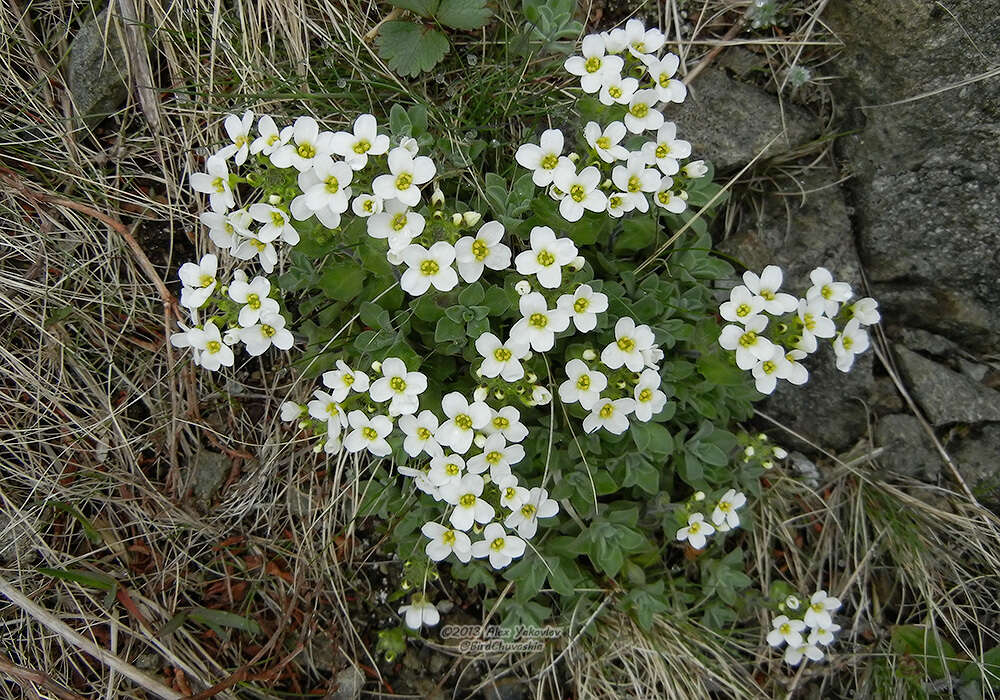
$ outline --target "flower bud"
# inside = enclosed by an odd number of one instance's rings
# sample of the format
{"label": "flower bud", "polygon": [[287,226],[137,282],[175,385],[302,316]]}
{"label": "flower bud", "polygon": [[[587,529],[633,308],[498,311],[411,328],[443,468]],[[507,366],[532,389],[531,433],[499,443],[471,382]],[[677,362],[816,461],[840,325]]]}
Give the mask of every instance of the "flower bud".
{"label": "flower bud", "polygon": [[625,389],[627,385],[625,381],[624,380],[620,380],[616,382],[616,387],[619,389]]}
{"label": "flower bud", "polygon": [[239,333],[237,329],[230,329],[225,332],[223,338],[223,342],[227,345],[234,345],[239,342],[240,338]]}
{"label": "flower bud", "polygon": [[778,446],[773,446],[773,456],[779,459],[785,459],[788,455],[786,450]]}
{"label": "flower bud", "polygon": [[309,420],[304,420],[299,422],[297,427],[302,430],[306,429],[310,427],[311,423]]}
{"label": "flower bud", "polygon": [[485,401],[488,395],[488,387],[478,386],[474,391],[473,397],[475,401],[480,402]]}
{"label": "flower bud", "polygon": [[432,212],[432,217],[436,220],[443,220],[444,216],[444,212],[440,210],[436,210]]}
{"label": "flower bud", "polygon": [[688,191],[681,190],[681,191],[677,193],[680,199],[687,201],[689,196],[687,192]]}
{"label": "flower bud", "polygon": [[697,160],[689,163],[684,166],[683,171],[685,175],[691,178],[699,178],[707,174],[708,169],[703,160]]}
{"label": "flower bud", "polygon": [[481,449],[485,446],[486,442],[486,436],[480,433],[477,433],[474,438],[473,442],[475,446]]}
{"label": "flower bud", "polygon": [[281,421],[293,421],[305,414],[305,407],[290,401],[285,401],[280,408]]}
{"label": "flower bud", "polygon": [[529,383],[534,384],[537,380],[537,375],[533,372],[528,372],[525,377],[525,378]]}
{"label": "flower bud", "polygon": [[419,151],[419,145],[415,138],[409,137],[403,137],[400,142],[400,146],[411,153],[412,156],[417,156]]}
{"label": "flower bud", "polygon": [[391,265],[397,266],[403,263],[403,259],[401,254],[399,251],[391,250],[390,248],[386,255],[387,260]]}
{"label": "flower bud", "polygon": [[323,451],[325,447],[326,441],[322,439],[322,441],[317,442],[314,446],[312,451],[317,454]]}
{"label": "flower bud", "polygon": [[576,271],[581,270],[585,263],[585,259],[581,256],[576,256],[569,264],[568,266],[571,270]]}
{"label": "flower bud", "polygon": [[753,446],[747,446],[744,451],[744,455],[749,458],[749,457],[753,457],[755,453],[755,450]]}
{"label": "flower bud", "polygon": [[535,385],[532,390],[532,400],[539,405],[546,405],[552,400],[552,393],[547,389],[539,385]]}
{"label": "flower bud", "polygon": [[280,195],[276,194],[272,194],[267,198],[270,205],[276,206],[281,203],[282,199]]}
{"label": "flower bud", "polygon": [[504,391],[500,389],[496,389],[493,393],[493,396],[496,400],[501,401],[505,398],[506,395]]}
{"label": "flower bud", "polygon": [[527,350],[524,357],[522,359],[523,363],[528,361],[533,357],[533,353],[531,350]]}
{"label": "flower bud", "polygon": [[248,277],[245,271],[241,269],[233,270],[233,276],[234,280],[244,282],[248,282]]}
{"label": "flower bud", "polygon": [[794,595],[789,595],[784,601],[784,605],[788,608],[792,610],[797,610],[800,606],[800,602],[799,598]]}
{"label": "flower bud", "polygon": [[768,459],[769,460],[764,460],[761,464],[761,466],[765,469],[769,469],[773,468],[774,464],[773,461]]}
{"label": "flower bud", "polygon": [[370,366],[373,371],[379,373],[381,373],[382,362],[376,360],[372,362]]}
{"label": "flower bud", "polygon": [[444,205],[445,200],[444,195],[437,184],[435,183],[433,192],[430,200],[432,208],[439,209]]}
{"label": "flower bud", "polygon": [[531,284],[526,280],[522,280],[517,282],[515,286],[515,291],[521,296],[528,294],[531,290]]}
{"label": "flower bud", "polygon": [[577,163],[580,159],[580,155],[574,152],[573,152],[568,155],[569,160],[574,163]]}
{"label": "flower bud", "polygon": [[694,493],[693,498],[695,502],[700,502],[705,500],[706,494],[702,491],[698,491]]}
{"label": "flower bud", "polygon": [[587,361],[592,361],[596,359],[597,355],[595,351],[591,348],[587,348],[582,355],[583,359]]}
{"label": "flower bud", "polygon": [[456,226],[461,226],[463,222],[462,215],[456,212],[452,216],[452,223]]}
{"label": "flower bud", "polygon": [[472,211],[468,211],[463,213],[462,217],[466,225],[471,227],[476,225],[482,218],[482,214],[478,212]]}

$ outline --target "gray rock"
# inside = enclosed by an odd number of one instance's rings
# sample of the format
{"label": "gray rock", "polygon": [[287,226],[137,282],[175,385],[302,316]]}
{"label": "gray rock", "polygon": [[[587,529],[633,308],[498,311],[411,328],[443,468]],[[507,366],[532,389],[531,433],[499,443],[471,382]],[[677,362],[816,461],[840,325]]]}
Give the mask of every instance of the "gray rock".
{"label": "gray rock", "polygon": [[78,30],[70,45],[67,66],[67,81],[77,116],[91,129],[124,104],[128,94],[127,69],[125,54],[118,37],[118,28],[114,19],[108,24],[108,9],[96,16],[92,15]]}
{"label": "gray rock", "polygon": [[899,334],[899,340],[909,349],[945,358],[952,357],[959,351],[959,346],[951,340],[940,335],[917,328],[901,328]]}
{"label": "gray rock", "polygon": [[930,482],[935,482],[941,473],[944,463],[931,440],[916,417],[908,414],[893,414],[880,418],[876,431],[877,445],[883,447],[885,451],[878,457],[878,461],[886,470]]}
{"label": "gray rock", "polygon": [[959,471],[967,482],[975,495],[987,505],[992,505],[995,509],[1000,503],[1000,424],[991,423],[979,426],[963,434],[956,435],[946,446]]}
{"label": "gray rock", "polygon": [[776,136],[787,130],[769,149],[768,155],[775,155],[812,140],[820,134],[820,124],[802,108],[786,104],[783,111],[775,97],[754,86],[731,79],[722,71],[708,67],[692,81],[687,99],[681,105],[670,105],[663,110],[666,118],[677,123],[679,137],[690,142],[693,148],[693,157],[712,161],[717,169],[724,170],[749,162]]}
{"label": "gray rock", "polygon": [[900,371],[914,399],[934,426],[940,426],[955,423],[976,423],[988,421],[1000,421],[1000,393],[942,365],[898,345],[895,349]]}
{"label": "gray rock", "polygon": [[224,482],[232,467],[232,461],[223,454],[206,450],[201,450],[196,455],[192,463],[193,471],[193,495],[197,506],[202,510],[207,510],[211,503],[212,499]]}
{"label": "gray rock", "polygon": [[326,696],[328,700],[356,700],[361,697],[361,693],[364,683],[364,674],[354,666],[350,666],[336,675],[337,690]]}
{"label": "gray rock", "polygon": [[924,328],[951,337],[964,346],[986,352],[1000,341],[1000,285],[995,284],[1000,252],[995,239],[1000,226],[1000,148],[1000,78],[987,79],[902,104],[890,104],[952,85],[995,67],[1000,50],[1000,17],[995,0],[956,0],[947,6],[926,0],[839,0],[829,4],[823,19],[845,44],[833,67],[844,77],[834,85],[846,125],[858,132],[841,140],[842,152],[855,176],[848,184],[852,195],[861,257],[885,315],[907,325]]}

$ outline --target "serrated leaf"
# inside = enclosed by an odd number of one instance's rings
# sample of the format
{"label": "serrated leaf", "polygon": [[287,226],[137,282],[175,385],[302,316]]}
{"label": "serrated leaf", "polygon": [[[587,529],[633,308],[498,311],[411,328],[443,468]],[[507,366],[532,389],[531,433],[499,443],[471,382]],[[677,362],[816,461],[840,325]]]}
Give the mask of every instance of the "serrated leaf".
{"label": "serrated leaf", "polygon": [[441,33],[433,28],[404,21],[393,20],[385,23],[379,30],[378,44],[379,54],[388,64],[390,68],[400,75],[413,77],[422,72],[430,71],[445,55],[449,49],[448,39]]}
{"label": "serrated leaf", "polygon": [[389,0],[390,4],[401,9],[409,10],[424,17],[430,17],[434,14],[438,7],[439,0]]}
{"label": "serrated leaf", "polygon": [[485,5],[485,0],[441,0],[437,10],[433,13],[435,18],[441,23],[453,29],[466,30],[477,29],[485,25],[492,13]]}

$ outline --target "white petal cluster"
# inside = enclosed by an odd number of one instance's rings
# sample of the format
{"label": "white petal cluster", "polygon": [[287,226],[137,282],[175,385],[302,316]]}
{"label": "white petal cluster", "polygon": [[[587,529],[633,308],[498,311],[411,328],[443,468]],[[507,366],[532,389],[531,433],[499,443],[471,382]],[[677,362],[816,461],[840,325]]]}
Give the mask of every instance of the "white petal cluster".
{"label": "white petal cluster", "polygon": [[[719,498],[711,512],[710,521],[706,519],[706,514],[702,512],[693,512],[689,514],[686,525],[676,531],[676,541],[686,541],[691,548],[698,550],[702,549],[706,546],[708,538],[717,532],[724,533],[741,526],[737,510],[746,504],[746,498],[744,494],[733,489],[729,489]],[[704,501],[704,493],[698,492],[694,500],[695,504]]]}
{"label": "white petal cluster", "polygon": [[817,268],[810,273],[812,285],[802,299],[780,291],[783,280],[782,269],[770,264],[758,275],[750,271],[744,272],[743,283],[731,289],[729,299],[719,306],[719,315],[730,323],[722,329],[718,342],[725,349],[734,351],[737,367],[752,372],[757,390],[770,395],[781,378],[798,386],[808,381],[808,371],[799,361],[818,350],[818,339],[831,339],[838,369],[844,372],[851,370],[855,356],[868,349],[871,342],[865,327],[880,321],[876,300],[867,297],[848,305],[854,295],[849,284],[835,281],[827,268]]}
{"label": "white petal cluster", "polygon": [[[832,614],[841,607],[841,603],[837,598],[827,595],[826,590],[819,590],[812,595],[801,619],[791,618],[783,613],[772,620],[772,628],[767,635],[767,641],[770,646],[777,648],[785,646],[784,657],[785,662],[792,666],[798,666],[804,658],[816,662],[824,657],[823,647],[827,647],[832,644],[841,626],[833,622]],[[781,608],[796,611],[799,606],[799,598],[790,595]],[[794,599],[794,606],[788,603]]]}

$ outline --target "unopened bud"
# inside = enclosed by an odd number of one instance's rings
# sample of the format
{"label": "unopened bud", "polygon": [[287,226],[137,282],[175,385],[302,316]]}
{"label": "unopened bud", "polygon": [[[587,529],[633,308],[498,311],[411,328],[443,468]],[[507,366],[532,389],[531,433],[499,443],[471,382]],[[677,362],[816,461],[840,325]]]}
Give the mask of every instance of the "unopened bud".
{"label": "unopened bud", "polygon": [[769,469],[773,468],[774,464],[772,460],[764,460],[761,464],[761,466],[765,469]]}
{"label": "unopened bud", "polygon": [[583,351],[582,356],[584,360],[591,361],[596,360],[597,356],[596,352],[592,349],[589,348]]}
{"label": "unopened bud", "polygon": [[372,362],[370,366],[373,371],[379,373],[381,373],[382,364],[381,362],[376,360]]}
{"label": "unopened bud", "polygon": [[444,195],[436,183],[430,200],[432,208],[436,209],[440,209],[444,204],[445,200]]}
{"label": "unopened bud", "polygon": [[281,203],[282,199],[280,195],[276,194],[271,194],[268,198],[269,204],[275,206]]}
{"label": "unopened bud", "polygon": [[531,287],[530,283],[526,280],[521,280],[515,284],[515,290],[519,295],[523,296],[527,294],[531,291]]}
{"label": "unopened bud", "polygon": [[691,178],[699,178],[707,174],[708,169],[703,160],[697,160],[689,163],[684,166],[683,171],[685,175]]}
{"label": "unopened bud", "polygon": [[504,391],[500,389],[496,389],[493,393],[493,396],[496,400],[501,401],[505,398],[506,395]]}
{"label": "unopened bud", "polygon": [[788,595],[784,601],[784,605],[788,608],[792,610],[797,610],[800,606],[801,603],[798,597],[794,595]]}
{"label": "unopened bud", "polygon": [[463,222],[463,216],[457,212],[452,215],[452,223],[456,226],[461,226]]}
{"label": "unopened bud", "polygon": [[320,441],[315,444],[313,448],[313,452],[318,454],[323,451],[325,447],[326,441]]}
{"label": "unopened bud", "polygon": [[409,137],[403,137],[400,142],[400,146],[411,153],[412,156],[417,156],[419,151],[419,145],[415,138]]}
{"label": "unopened bud", "polygon": [[392,265],[397,266],[403,263],[403,258],[400,251],[390,250],[386,254],[387,261]]}
{"label": "unopened bud", "polygon": [[486,442],[486,438],[482,433],[477,433],[474,438],[473,442],[474,442],[475,446],[481,449],[485,446]]}
{"label": "unopened bud", "polygon": [[694,502],[700,502],[705,500],[706,494],[702,491],[697,491],[693,496]]}
{"label": "unopened bud", "polygon": [[548,389],[539,385],[535,385],[532,390],[532,400],[539,405],[546,405],[552,400],[552,394]]}
{"label": "unopened bud", "polygon": [[786,450],[778,446],[773,446],[773,456],[779,459],[785,459],[788,455]]}
{"label": "unopened bud", "polygon": [[525,377],[526,381],[527,381],[532,384],[534,384],[537,380],[537,375],[533,372],[528,372]]}
{"label": "unopened bud", "polygon": [[570,269],[574,271],[578,271],[583,267],[585,263],[585,259],[581,256],[576,256],[569,264]]}
{"label": "unopened bud", "polygon": [[744,451],[744,455],[749,458],[749,457],[753,457],[755,453],[755,450],[753,446],[747,446]]}
{"label": "unopened bud", "polygon": [[472,211],[468,211],[463,213],[462,217],[466,225],[471,227],[476,225],[482,218],[482,214],[478,212]]}
{"label": "unopened bud", "polygon": [[577,163],[580,159],[580,155],[574,152],[568,155],[569,160],[573,163]]}
{"label": "unopened bud", "polygon": [[525,362],[528,361],[533,357],[533,353],[531,350],[527,350],[524,356],[521,360]]}
{"label": "unopened bud", "polygon": [[475,389],[473,395],[474,401],[480,402],[485,401],[488,395],[488,388],[480,386]]}

